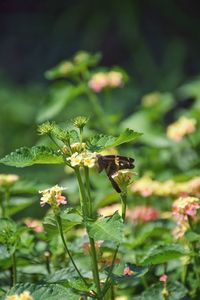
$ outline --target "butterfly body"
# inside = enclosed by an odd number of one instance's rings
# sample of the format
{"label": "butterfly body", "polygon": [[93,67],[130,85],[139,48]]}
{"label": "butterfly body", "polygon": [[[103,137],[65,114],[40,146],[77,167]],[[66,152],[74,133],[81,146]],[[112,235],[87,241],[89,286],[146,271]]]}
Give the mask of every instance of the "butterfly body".
{"label": "butterfly body", "polygon": [[116,155],[97,155],[99,170],[99,172],[106,170],[105,171],[115,190],[119,193],[121,192],[121,191],[118,185],[114,180],[112,177],[113,174],[120,170],[125,169],[130,169],[134,168],[134,159],[128,157]]}

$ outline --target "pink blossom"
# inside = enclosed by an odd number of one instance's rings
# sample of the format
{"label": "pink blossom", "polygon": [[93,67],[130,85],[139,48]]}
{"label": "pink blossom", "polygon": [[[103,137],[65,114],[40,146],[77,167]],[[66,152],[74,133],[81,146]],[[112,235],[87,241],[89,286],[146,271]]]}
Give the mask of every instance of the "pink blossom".
{"label": "pink blossom", "polygon": [[168,276],[166,274],[162,274],[164,275],[160,276],[159,280],[162,282],[165,282],[163,283],[167,282]]}
{"label": "pink blossom", "polygon": [[159,217],[159,213],[156,209],[152,207],[138,206],[131,210],[128,210],[127,214],[128,218],[132,220],[132,221],[138,223],[136,222],[143,221],[141,222],[146,222],[158,219]]}

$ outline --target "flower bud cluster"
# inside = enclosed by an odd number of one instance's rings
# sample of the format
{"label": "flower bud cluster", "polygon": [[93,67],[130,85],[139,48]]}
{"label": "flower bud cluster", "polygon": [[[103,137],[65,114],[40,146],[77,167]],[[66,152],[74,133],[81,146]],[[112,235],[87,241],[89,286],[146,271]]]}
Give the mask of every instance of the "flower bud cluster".
{"label": "flower bud cluster", "polygon": [[182,139],[185,135],[193,133],[196,129],[196,120],[194,119],[190,119],[183,116],[184,117],[181,117],[175,122],[168,126],[167,131],[167,137],[172,140],[176,142],[178,142],[182,140]]}
{"label": "flower bud cluster", "polygon": [[115,71],[111,71],[106,73],[104,72],[100,72],[93,75],[93,76],[88,83],[88,86],[95,92],[100,92],[104,89],[107,88],[111,88],[122,87],[124,84],[123,75],[121,72]]}
{"label": "flower bud cluster", "polygon": [[40,201],[40,205],[43,207],[46,204],[48,204],[53,207],[57,207],[61,205],[62,204],[66,204],[67,202],[66,197],[61,195],[63,190],[66,189],[57,185],[54,186],[48,189],[41,191],[38,192],[42,194],[42,196]]}

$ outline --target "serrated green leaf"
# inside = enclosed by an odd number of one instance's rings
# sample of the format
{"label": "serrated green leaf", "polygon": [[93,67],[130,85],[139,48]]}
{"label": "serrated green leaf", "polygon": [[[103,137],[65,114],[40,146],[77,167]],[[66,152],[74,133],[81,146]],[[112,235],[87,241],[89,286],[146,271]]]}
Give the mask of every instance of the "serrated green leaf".
{"label": "serrated green leaf", "polygon": [[90,139],[88,146],[89,150],[93,152],[99,152],[103,150],[121,145],[121,144],[131,142],[137,138],[142,135],[142,133],[136,132],[133,130],[127,128],[123,133],[121,133],[119,137],[116,137],[104,135],[100,134],[101,135],[97,135]]}
{"label": "serrated green leaf", "polygon": [[119,212],[115,212],[113,216],[99,219],[92,224],[89,224],[89,235],[90,237],[95,239],[96,240],[110,240],[114,241],[119,244],[123,241],[123,223],[121,217],[118,213]]}
{"label": "serrated green leaf", "polygon": [[25,147],[15,150],[15,152],[10,153],[0,160],[0,163],[2,163],[6,165],[18,167],[23,167],[30,166],[36,164],[60,164],[64,163],[63,156],[58,153],[52,149],[48,147],[44,146],[35,146],[31,148]]}
{"label": "serrated green leaf", "polygon": [[22,283],[18,284],[9,290],[6,296],[16,294],[20,295],[19,294],[25,291],[29,291],[34,300],[58,300],[56,299],[63,300],[69,299],[72,300],[77,300],[81,297],[79,296],[74,294],[70,289],[66,288],[61,285],[57,284],[43,284],[45,285],[39,284],[26,283]]}
{"label": "serrated green leaf", "polygon": [[190,255],[189,251],[186,249],[181,245],[176,244],[172,244],[170,245],[157,245],[153,247],[148,251],[146,255],[143,259],[141,263],[142,265],[155,264],[159,264],[167,262],[174,259],[177,259],[183,256]]}

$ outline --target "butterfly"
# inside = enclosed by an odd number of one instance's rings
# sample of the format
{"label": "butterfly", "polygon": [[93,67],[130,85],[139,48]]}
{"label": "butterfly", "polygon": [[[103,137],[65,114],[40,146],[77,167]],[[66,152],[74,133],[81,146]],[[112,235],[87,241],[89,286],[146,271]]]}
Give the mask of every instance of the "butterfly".
{"label": "butterfly", "polygon": [[98,156],[97,154],[97,159],[99,170],[99,172],[105,170],[106,173],[108,177],[111,182],[114,189],[119,193],[121,192],[121,190],[117,183],[116,183],[112,177],[112,175],[118,171],[118,170],[127,169],[131,169],[135,167],[134,164],[134,159],[129,157],[122,156],[116,155],[104,155],[104,156],[99,154]]}

